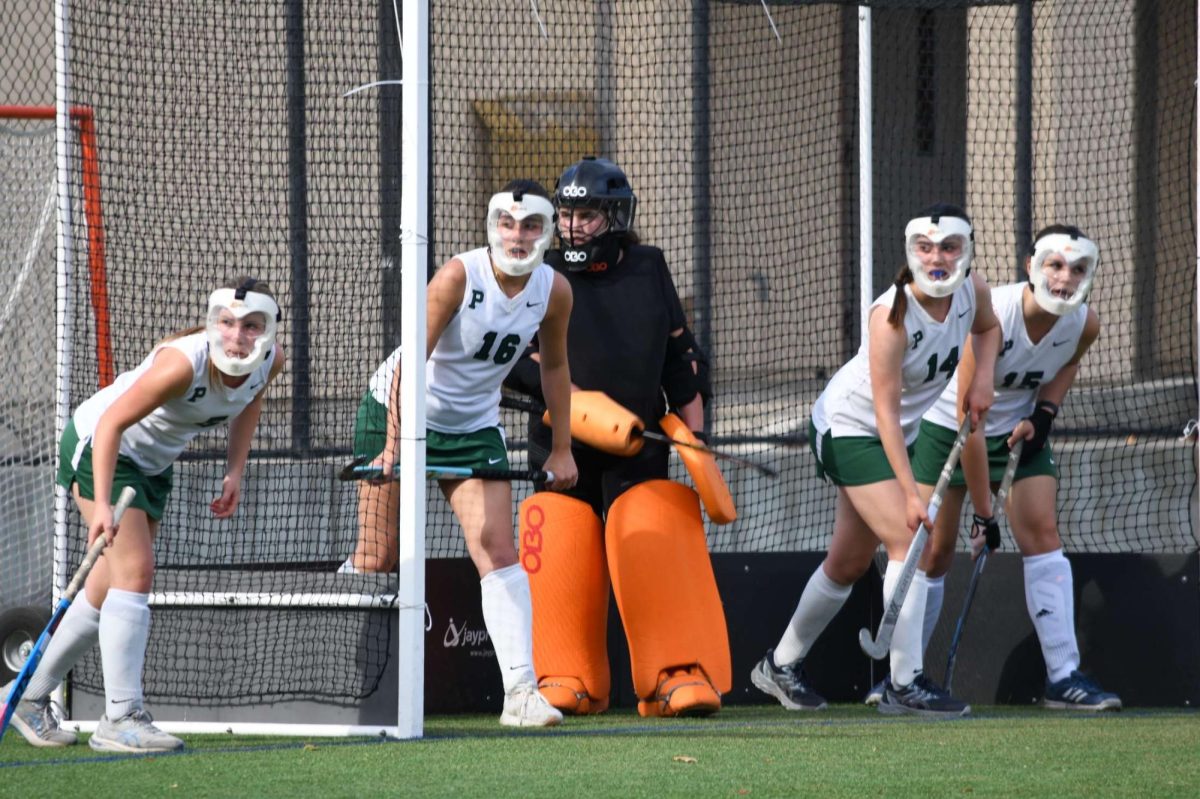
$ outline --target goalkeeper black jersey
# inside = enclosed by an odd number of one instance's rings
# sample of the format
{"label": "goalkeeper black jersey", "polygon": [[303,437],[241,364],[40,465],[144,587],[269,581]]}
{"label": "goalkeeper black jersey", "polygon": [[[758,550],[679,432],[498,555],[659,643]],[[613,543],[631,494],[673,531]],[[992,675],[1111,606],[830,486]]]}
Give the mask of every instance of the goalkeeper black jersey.
{"label": "goalkeeper black jersey", "polygon": [[[572,382],[583,390],[600,390],[644,420],[649,428],[657,429],[657,422],[667,408],[662,385],[669,333],[685,326],[685,315],[661,249],[652,246],[632,245],[614,267],[602,271],[574,272],[564,268],[558,251],[548,253],[545,261],[563,274],[571,285],[574,301],[568,329],[568,357]],[[508,385],[526,393],[540,394],[540,386],[536,386],[536,365],[528,361]],[[540,420],[534,420],[530,434],[548,440],[549,430],[539,430]]]}

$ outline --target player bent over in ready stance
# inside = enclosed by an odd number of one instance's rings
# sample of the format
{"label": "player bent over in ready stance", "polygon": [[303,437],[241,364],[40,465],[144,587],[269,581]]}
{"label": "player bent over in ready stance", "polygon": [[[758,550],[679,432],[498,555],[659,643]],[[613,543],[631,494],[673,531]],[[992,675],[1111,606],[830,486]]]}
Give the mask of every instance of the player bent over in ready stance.
{"label": "player bent over in ready stance", "polygon": [[[1098,247],[1075,226],[1053,225],[1039,231],[1026,264],[1029,281],[995,288],[992,297],[1002,336],[994,372],[995,400],[982,431],[971,435],[962,457],[962,466],[951,483],[921,564],[930,581],[922,642],[927,646],[941,610],[945,576],[952,562],[963,499],[968,487],[976,510],[970,538],[975,558],[985,546],[998,547],[1000,531],[993,517],[992,496],[987,484],[1001,479],[1012,446],[1020,439],[1024,442],[1006,513],[1023,560],[1026,605],[1041,646],[1047,670],[1044,706],[1055,709],[1120,710],[1121,699],[1079,672],[1080,656],[1074,629],[1072,568],[1064,556],[1055,516],[1058,468],[1047,439],[1054,419],[1080,368],[1080,361],[1100,332],[1099,316],[1085,304],[1099,263]],[[969,384],[976,370],[974,354],[969,345],[959,368],[963,379],[951,383],[922,421],[912,465],[925,497],[930,494],[953,437],[959,384]]]}
{"label": "player bent over in ready stance", "polygon": [[[181,331],[160,342],[136,369],[124,373],[77,408],[60,441],[58,484],[71,489],[81,514],[88,525],[88,544],[105,535],[111,542],[64,616],[11,719],[14,726],[34,746],[63,746],[75,743],[76,735],[61,729],[50,707],[50,693],[98,639],[101,651],[107,710],[89,743],[92,749],[123,752],[161,752],[182,748],[183,741],[157,728],[144,708],[142,674],[150,627],[149,595],[155,567],[153,544],[172,484],[172,465],[195,436],[229,419],[227,468],[219,497],[209,505],[214,518],[230,518],[238,508],[242,476],[268,383],[278,375],[286,361],[275,337],[281,312],[267,285],[244,277],[210,294],[206,326]],[[138,495],[117,528],[113,523],[113,504],[125,485],[135,488]]]}
{"label": "player bent over in ready stance", "polygon": [[[825,700],[809,685],[802,663],[813,643],[845,603],[855,581],[865,574],[880,543],[887,549],[888,562],[883,583],[885,606],[899,583],[905,557],[920,523],[929,525],[926,500],[919,491],[909,460],[922,414],[935,402],[955,369],[970,333],[982,368],[989,371],[996,355],[995,321],[988,284],[977,274],[969,274],[973,250],[973,228],[965,213],[955,206],[940,204],[922,211],[905,226],[906,263],[893,286],[870,307],[868,335],[856,356],[836,373],[813,406],[809,433],[819,472],[838,486],[833,537],[827,556],[805,586],[793,617],[775,649],[768,652],[751,673],[753,684],[792,710],[825,708]],[[925,574],[917,569],[902,604],[890,648],[891,682],[886,686],[880,712],[941,717],[966,715],[971,709],[924,675],[921,632],[926,590]],[[979,379],[967,390],[965,408],[976,423],[993,401],[990,380]]]}

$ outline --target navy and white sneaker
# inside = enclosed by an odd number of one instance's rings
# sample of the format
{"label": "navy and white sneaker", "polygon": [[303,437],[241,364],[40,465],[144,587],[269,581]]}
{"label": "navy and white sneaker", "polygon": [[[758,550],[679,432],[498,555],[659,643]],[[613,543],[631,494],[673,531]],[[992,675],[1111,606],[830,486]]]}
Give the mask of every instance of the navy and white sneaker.
{"label": "navy and white sneaker", "polygon": [[767,654],[758,662],[752,671],[751,678],[753,685],[762,691],[774,697],[788,710],[824,710],[827,706],[826,700],[811,688],[803,669],[803,661],[781,667],[776,666],[773,657],[773,650],[768,650]]}
{"label": "navy and white sneaker", "polygon": [[1048,679],[1043,704],[1048,709],[1072,709],[1094,711],[1117,711],[1122,709],[1122,700],[1114,693],[1105,691],[1089,678],[1078,671],[1074,671],[1067,677],[1051,684]]}
{"label": "navy and white sneaker", "polygon": [[903,687],[898,687],[893,684],[889,676],[885,681],[884,693],[877,710],[882,714],[893,715],[908,714],[941,718],[960,717],[970,714],[970,706],[952,696],[922,673],[918,672],[912,683]]}
{"label": "navy and white sneaker", "polygon": [[888,675],[885,675],[884,679],[875,684],[867,693],[863,701],[866,706],[878,706],[881,702],[886,689],[886,685],[888,681]]}

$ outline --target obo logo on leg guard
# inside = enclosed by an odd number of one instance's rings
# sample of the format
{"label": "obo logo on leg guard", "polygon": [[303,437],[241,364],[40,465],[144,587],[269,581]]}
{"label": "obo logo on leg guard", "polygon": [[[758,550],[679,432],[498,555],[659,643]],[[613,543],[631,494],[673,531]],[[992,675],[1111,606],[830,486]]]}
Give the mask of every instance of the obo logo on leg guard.
{"label": "obo logo on leg guard", "polygon": [[543,541],[542,534],[542,526],[545,520],[545,513],[540,505],[529,504],[525,513],[525,522],[528,528],[521,535],[521,562],[522,566],[528,574],[536,574],[541,568],[542,564],[541,553]]}

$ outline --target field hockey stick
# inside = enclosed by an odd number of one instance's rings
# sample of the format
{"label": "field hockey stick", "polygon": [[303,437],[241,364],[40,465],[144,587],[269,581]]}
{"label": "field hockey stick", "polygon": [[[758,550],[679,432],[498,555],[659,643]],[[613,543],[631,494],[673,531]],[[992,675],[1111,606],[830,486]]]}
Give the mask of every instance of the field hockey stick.
{"label": "field hockey stick", "polygon": [[[945,672],[945,686],[948,693],[951,688],[957,651],[963,632],[966,620],[972,605],[980,576],[983,571],[990,549],[985,544],[976,561],[969,581],[963,607],[959,616],[949,647]],[[1025,440],[1019,440],[1012,449],[993,506],[1001,510],[995,514],[1002,512],[1013,482],[1023,446]]]}
{"label": "field hockey stick", "polygon": [[[863,651],[874,659],[881,659],[887,655],[898,618],[929,534],[926,524],[921,522],[910,545],[897,583],[886,609],[877,634],[873,639],[868,628],[860,629],[859,642]],[[968,414],[963,420],[927,507],[927,515],[933,524],[964,445],[970,431],[970,419]]]}
{"label": "field hockey stick", "polygon": [[[12,716],[40,662],[47,646],[67,610],[106,546],[108,540],[102,535],[92,544],[63,594],[47,625],[40,635],[16,678],[6,699],[0,727],[0,741],[7,729]],[[113,524],[115,527],[137,494],[132,487],[126,486],[122,491],[113,510]]]}
{"label": "field hockey stick", "polygon": [[[778,477],[778,472],[772,468],[748,459],[715,449],[703,444],[696,444],[676,439],[664,434],[642,429],[633,433],[644,438],[689,448],[710,454],[715,458],[726,460],[757,471],[762,474],[769,477]],[[500,403],[501,407],[517,410],[539,415],[545,412],[546,408],[535,401],[503,396]]]}
{"label": "field hockey stick", "polygon": [[[550,483],[555,479],[552,472],[536,470],[518,470],[426,465],[425,474],[428,479],[449,480],[475,479],[513,481],[528,481]],[[383,473],[381,467],[370,465],[367,459],[360,458],[343,467],[338,474],[338,480],[348,481],[377,478]],[[398,463],[394,468],[393,473],[397,478],[400,474],[400,467]]]}

